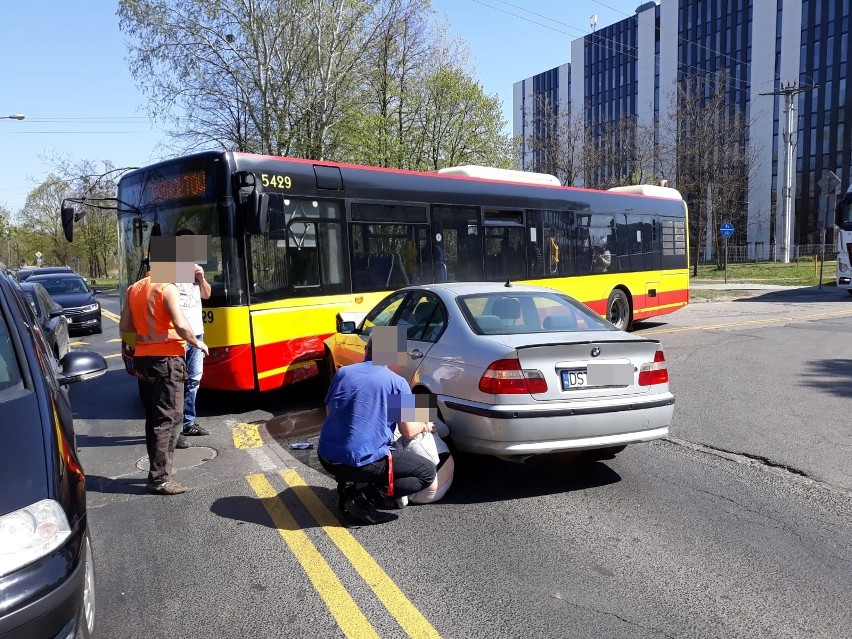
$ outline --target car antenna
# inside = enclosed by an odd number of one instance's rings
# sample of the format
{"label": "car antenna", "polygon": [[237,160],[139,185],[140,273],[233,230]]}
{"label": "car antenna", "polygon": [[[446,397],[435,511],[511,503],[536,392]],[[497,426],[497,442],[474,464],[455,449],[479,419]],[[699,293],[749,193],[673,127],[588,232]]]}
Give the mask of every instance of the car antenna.
{"label": "car antenna", "polygon": [[513,287],[509,279],[508,278],[504,286],[504,287],[509,288]]}

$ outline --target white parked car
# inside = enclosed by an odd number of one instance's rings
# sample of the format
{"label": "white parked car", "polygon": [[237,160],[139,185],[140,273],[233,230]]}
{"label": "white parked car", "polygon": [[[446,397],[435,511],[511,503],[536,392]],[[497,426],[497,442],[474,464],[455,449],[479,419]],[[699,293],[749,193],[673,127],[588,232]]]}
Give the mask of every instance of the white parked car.
{"label": "white parked car", "polygon": [[406,364],[396,370],[408,379],[413,391],[434,394],[441,418],[449,426],[451,440],[460,451],[518,459],[559,451],[588,450],[593,458],[610,458],[629,444],[662,438],[668,434],[674,406],[663,349],[658,341],[623,332],[578,301],[558,291],[546,287],[485,283],[455,283],[408,287],[390,294],[365,316],[339,315],[337,333],[326,340],[329,373],[347,364],[363,361],[366,341],[374,326],[404,326],[408,335]]}

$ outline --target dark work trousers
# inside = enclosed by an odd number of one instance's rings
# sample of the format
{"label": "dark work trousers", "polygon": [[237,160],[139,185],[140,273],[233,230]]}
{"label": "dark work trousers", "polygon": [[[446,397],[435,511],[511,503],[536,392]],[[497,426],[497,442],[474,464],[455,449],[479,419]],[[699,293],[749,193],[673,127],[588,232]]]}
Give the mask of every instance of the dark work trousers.
{"label": "dark work trousers", "polygon": [[[407,496],[419,492],[432,483],[436,475],[436,467],[431,461],[411,451],[392,449],[394,489],[394,497]],[[369,484],[379,487],[384,493],[388,492],[388,459],[384,458],[359,467],[329,462],[320,457],[319,459],[324,468],[338,480],[338,497],[345,500],[348,492],[354,488],[353,484]]]}
{"label": "dark work trousers", "polygon": [[135,358],[139,393],[145,412],[145,430],[147,450],[150,464],[148,481],[154,483],[166,482],[172,473],[173,455],[178,436],[182,428],[184,396],[184,382],[186,378],[186,362],[182,356],[155,357],[149,356]]}

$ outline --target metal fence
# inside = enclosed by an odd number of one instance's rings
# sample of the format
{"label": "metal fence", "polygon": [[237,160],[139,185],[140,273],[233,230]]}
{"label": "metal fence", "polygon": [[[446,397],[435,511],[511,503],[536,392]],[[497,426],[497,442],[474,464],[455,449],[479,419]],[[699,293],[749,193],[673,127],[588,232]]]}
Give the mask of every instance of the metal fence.
{"label": "metal fence", "polygon": [[[781,261],[780,249],[776,260],[776,246],[763,247],[759,242],[756,247],[754,243],[746,245],[728,246],[728,263],[765,262]],[[823,245],[817,244],[793,245],[791,255],[791,261],[813,261],[814,257],[821,255]],[[825,261],[833,261],[837,259],[837,247],[833,244],[826,244],[824,256]],[[716,258],[713,252],[702,249],[699,254],[699,263],[716,263]],[[724,247],[721,243],[717,248],[719,256],[724,260]]]}

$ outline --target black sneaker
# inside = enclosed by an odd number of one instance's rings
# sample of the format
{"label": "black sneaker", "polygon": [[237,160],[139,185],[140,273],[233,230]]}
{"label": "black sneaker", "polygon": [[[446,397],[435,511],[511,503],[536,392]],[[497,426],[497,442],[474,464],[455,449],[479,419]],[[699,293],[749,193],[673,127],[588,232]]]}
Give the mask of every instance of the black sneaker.
{"label": "black sneaker", "polygon": [[369,501],[365,496],[359,495],[344,502],[342,510],[345,516],[351,523],[359,525],[372,525],[386,523],[397,518],[389,513],[379,512]]}
{"label": "black sneaker", "polygon": [[398,508],[394,498],[389,496],[381,489],[374,485],[370,485],[364,489],[364,495],[372,506],[377,509],[381,509],[385,510]]}
{"label": "black sneaker", "polygon": [[185,493],[188,487],[173,480],[168,480],[161,483],[147,482],[147,487],[148,491],[154,494],[169,495],[175,495]]}
{"label": "black sneaker", "polygon": [[184,427],[181,434],[187,436],[204,436],[209,435],[209,431],[201,426],[195,422],[187,426]]}
{"label": "black sneaker", "polygon": [[177,449],[186,449],[194,446],[189,443],[186,439],[182,433],[178,437],[175,447]]}

